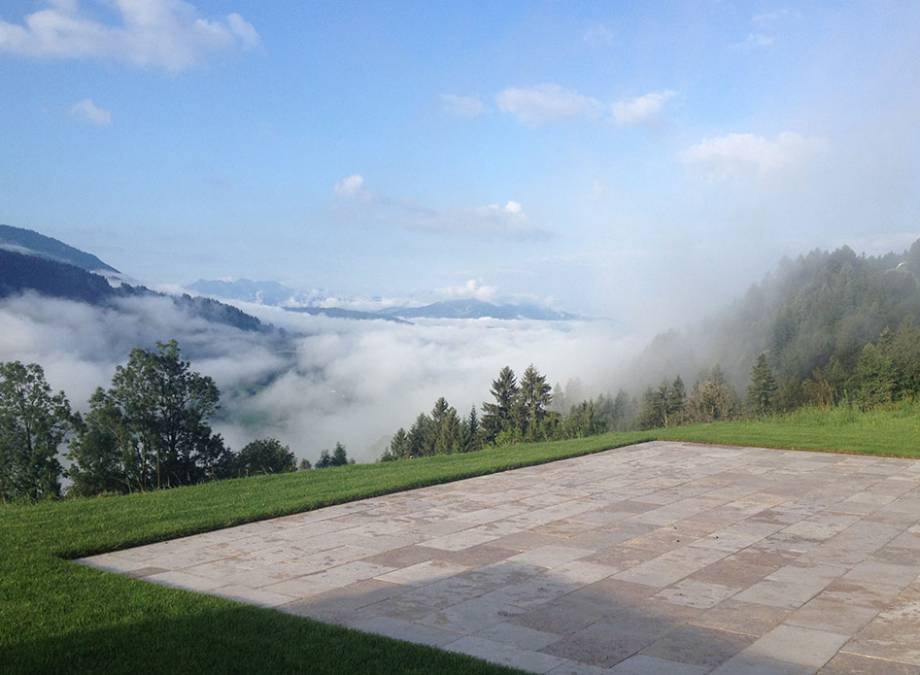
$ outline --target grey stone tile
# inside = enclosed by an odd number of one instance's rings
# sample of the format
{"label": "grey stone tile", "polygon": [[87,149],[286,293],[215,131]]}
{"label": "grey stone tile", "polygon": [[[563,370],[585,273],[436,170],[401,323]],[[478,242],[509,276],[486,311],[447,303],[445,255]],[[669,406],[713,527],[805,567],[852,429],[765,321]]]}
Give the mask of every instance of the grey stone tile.
{"label": "grey stone tile", "polygon": [[658,592],[654,597],[662,599],[672,603],[702,609],[707,609],[713,607],[738,592],[740,588],[705,582],[687,578]]}
{"label": "grey stone tile", "polygon": [[612,675],[703,675],[708,672],[709,668],[681,662],[677,662],[652,656],[639,654],[631,657],[621,662],[608,671]]}
{"label": "grey stone tile", "polygon": [[510,644],[521,649],[535,651],[561,640],[562,636],[558,634],[537,630],[516,624],[503,622],[487,627],[474,635],[485,638],[493,641]]}
{"label": "grey stone tile", "polygon": [[674,629],[643,650],[642,654],[681,663],[702,667],[707,671],[720,665],[752,644],[757,638],[752,635],[717,630],[688,624]]}
{"label": "grey stone tile", "polygon": [[447,645],[446,649],[476,657],[491,662],[537,673],[546,673],[563,664],[562,660],[545,653],[521,649],[509,644],[497,642],[476,636],[467,636]]}
{"label": "grey stone tile", "polygon": [[443,646],[457,640],[461,635],[444,629],[423,624],[416,623],[396,618],[380,616],[357,620],[349,623],[350,627],[364,632],[373,633],[400,640],[433,646]]}

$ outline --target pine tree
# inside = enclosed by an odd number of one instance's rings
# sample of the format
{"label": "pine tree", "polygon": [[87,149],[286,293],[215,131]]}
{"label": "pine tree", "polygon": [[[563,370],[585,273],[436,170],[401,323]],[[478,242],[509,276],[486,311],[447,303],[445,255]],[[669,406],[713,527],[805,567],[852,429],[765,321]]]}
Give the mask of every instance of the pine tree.
{"label": "pine tree", "polygon": [[506,365],[500,372],[497,379],[492,382],[491,393],[495,401],[494,403],[486,402],[482,404],[483,413],[482,424],[486,442],[492,443],[501,432],[511,430],[514,420],[515,405],[517,400],[519,391],[516,378],[512,369]]}
{"label": "pine tree", "polygon": [[643,395],[640,410],[638,424],[641,429],[651,429],[665,426],[666,420],[667,398],[667,386],[665,385],[656,389],[648,387]]}
{"label": "pine tree", "polygon": [[426,413],[420,413],[415,422],[410,428],[408,435],[408,457],[419,457],[433,454],[433,447],[434,425],[432,420]]}
{"label": "pine tree", "polygon": [[467,453],[481,449],[481,428],[475,405],[472,406],[468,417],[462,427],[462,451]]}
{"label": "pine tree", "polygon": [[775,410],[777,389],[777,383],[769,364],[765,353],[761,353],[752,369],[750,383],[747,394],[747,401],[749,409],[756,415],[765,415]]}
{"label": "pine tree", "polygon": [[697,383],[688,399],[688,412],[690,420],[701,422],[710,422],[733,417],[737,407],[737,396],[734,390],[727,382],[721,370],[720,366],[716,365],[707,377]]}
{"label": "pine tree", "polygon": [[401,459],[410,457],[409,448],[409,439],[405,429],[400,428],[394,435],[390,442],[388,450],[389,454],[395,459]]}
{"label": "pine tree", "polygon": [[442,397],[437,402],[432,417],[435,427],[434,454],[450,454],[460,449],[460,421],[455,409],[447,404],[446,400]]}
{"label": "pine tree", "polygon": [[678,375],[673,382],[668,390],[666,406],[667,410],[667,425],[671,425],[680,424],[683,419],[687,403],[687,396],[685,386],[682,378]]}
{"label": "pine tree", "polygon": [[520,427],[524,438],[528,440],[535,440],[541,437],[542,431],[542,424],[547,412],[547,408],[552,402],[551,388],[546,381],[546,376],[540,374],[532,363],[525,371],[521,379],[519,394]]}
{"label": "pine tree", "polygon": [[887,403],[893,401],[896,384],[896,373],[892,359],[874,344],[870,343],[864,347],[857,364],[856,371],[854,378],[861,407],[867,408]]}
{"label": "pine tree", "polygon": [[333,450],[331,465],[334,466],[343,466],[349,463],[346,450],[343,444],[337,441],[334,451]]}

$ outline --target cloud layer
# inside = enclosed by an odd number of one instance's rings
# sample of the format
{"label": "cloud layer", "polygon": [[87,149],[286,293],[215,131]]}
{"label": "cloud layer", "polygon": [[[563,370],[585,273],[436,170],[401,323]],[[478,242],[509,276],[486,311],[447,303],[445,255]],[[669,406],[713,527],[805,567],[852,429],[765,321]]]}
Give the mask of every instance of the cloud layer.
{"label": "cloud layer", "polygon": [[[108,384],[116,366],[125,361],[132,346],[150,346],[157,340],[177,338],[195,369],[214,377],[222,391],[222,412],[216,427],[236,450],[251,439],[272,435],[291,445],[299,456],[315,460],[321,450],[341,440],[360,461],[377,459],[388,436],[443,395],[464,414],[487,396],[490,381],[504,364],[520,371],[533,361],[555,381],[576,377],[599,389],[613,385],[614,362],[634,347],[599,323],[557,325],[537,322],[465,321],[428,321],[409,326],[377,321],[349,321],[300,315],[265,306],[240,304],[243,308],[290,331],[287,335],[253,334],[191,318],[165,298],[130,299],[108,310],[77,303],[26,296],[0,301],[0,361],[16,359],[41,363],[53,388],[65,390],[76,408],[83,409],[95,386]],[[480,295],[488,288],[470,281],[464,291]]]}
{"label": "cloud layer", "polygon": [[526,87],[509,87],[499,93],[496,98],[499,109],[513,116],[523,124],[533,126],[556,120],[586,117],[598,117],[604,108],[598,100],[554,83],[545,83]]}
{"label": "cloud layer", "polygon": [[[236,49],[249,49],[259,44],[260,38],[255,28],[237,13],[231,13],[220,19],[203,18],[194,6],[182,0],[114,0],[110,3],[99,2],[98,12],[87,11],[78,0],[56,0],[51,7],[28,14],[20,24],[0,20],[0,51],[26,57],[66,59],[94,59],[120,61],[139,67],[180,71],[201,63],[219,53]],[[95,17],[108,12],[111,21],[105,22]]]}

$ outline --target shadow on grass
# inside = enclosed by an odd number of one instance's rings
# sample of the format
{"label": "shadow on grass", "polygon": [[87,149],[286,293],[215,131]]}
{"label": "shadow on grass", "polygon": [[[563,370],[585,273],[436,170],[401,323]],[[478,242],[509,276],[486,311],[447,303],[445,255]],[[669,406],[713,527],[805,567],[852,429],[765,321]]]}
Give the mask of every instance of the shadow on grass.
{"label": "shadow on grass", "polygon": [[[511,671],[464,656],[367,634],[288,615],[272,610],[220,602],[224,606],[207,608],[192,614],[110,624],[103,627],[81,626],[66,634],[33,642],[24,641],[0,650],[0,673],[313,673],[476,673],[500,675]],[[210,604],[207,598],[200,598],[204,606]]]}

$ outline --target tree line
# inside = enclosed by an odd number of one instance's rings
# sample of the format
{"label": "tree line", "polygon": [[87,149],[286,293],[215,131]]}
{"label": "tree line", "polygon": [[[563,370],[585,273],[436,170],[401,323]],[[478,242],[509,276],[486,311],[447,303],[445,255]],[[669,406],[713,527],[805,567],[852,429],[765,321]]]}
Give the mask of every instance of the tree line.
{"label": "tree line", "polygon": [[[72,482],[66,494],[76,496],[138,492],[250,475],[290,472],[312,468],[306,459],[298,463],[290,448],[274,438],[254,440],[235,453],[209,423],[219,408],[220,391],[212,379],[192,370],[174,340],[149,349],[133,349],[126,364],[118,366],[108,389],[98,388],[90,399],[86,414],[74,413],[64,393],[53,393],[40,365],[15,362],[0,363],[0,501],[34,500],[61,497],[63,478]],[[338,443],[332,453],[323,450],[316,468],[350,464],[345,447]],[[62,465],[59,448],[66,443],[67,469]]]}
{"label": "tree line", "polygon": [[688,391],[680,374],[634,397],[622,389],[614,396],[603,394],[571,403],[558,384],[551,390],[546,377],[532,365],[525,370],[519,382],[512,368],[505,366],[490,386],[492,400],[483,402],[478,413],[475,405],[463,419],[444,397],[438,399],[430,413],[420,413],[409,429],[399,428],[380,460],[387,461],[470,451],[525,442],[573,439],[612,431],[643,430],[724,420],[761,417],[806,406],[854,405],[864,409],[920,396],[920,330],[907,322],[895,331],[884,329],[877,340],[864,345],[851,372],[838,367],[828,374],[819,368],[808,378],[778,376],[767,352],[758,355],[750,371],[747,386],[740,394],[718,364],[701,374]]}

